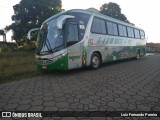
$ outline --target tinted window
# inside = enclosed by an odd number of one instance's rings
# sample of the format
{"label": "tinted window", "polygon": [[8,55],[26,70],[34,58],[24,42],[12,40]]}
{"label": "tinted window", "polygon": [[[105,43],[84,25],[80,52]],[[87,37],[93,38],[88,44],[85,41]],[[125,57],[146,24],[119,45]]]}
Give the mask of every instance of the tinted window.
{"label": "tinted window", "polygon": [[[90,15],[85,13],[75,12],[71,12],[67,14],[68,16],[68,14],[71,15],[75,16],[74,21],[76,21],[79,27],[79,39],[82,40],[84,36],[87,25],[90,17]],[[80,26],[80,25],[85,26],[83,28],[85,29],[81,29]]]}
{"label": "tinted window", "polygon": [[95,33],[101,33],[101,27],[100,20],[96,18],[94,18],[92,25],[91,31]]}
{"label": "tinted window", "polygon": [[113,35],[118,35],[117,24],[111,22],[107,22],[107,26],[108,34]]}
{"label": "tinted window", "polygon": [[135,38],[140,38],[139,30],[135,29],[134,28]]}
{"label": "tinted window", "polygon": [[107,22],[107,28],[108,34],[113,35],[114,34],[112,22]]}
{"label": "tinted window", "polygon": [[100,20],[101,29],[101,33],[103,34],[107,34],[106,33],[105,21],[104,20]]}
{"label": "tinted window", "polygon": [[130,29],[132,37],[134,38],[134,33],[133,28]]}
{"label": "tinted window", "polygon": [[119,35],[121,36],[125,36],[126,38],[127,34],[126,26],[120,25],[118,25]]}
{"label": "tinted window", "polygon": [[123,36],[123,29],[122,25],[118,25],[119,35],[122,36]]}
{"label": "tinted window", "polygon": [[76,24],[69,24],[68,31],[68,33],[67,42],[78,41],[78,28]]}
{"label": "tinted window", "polygon": [[126,26],[123,26],[123,35],[126,36],[127,36],[127,33]]}
{"label": "tinted window", "polygon": [[133,28],[127,27],[128,37],[132,37],[133,38],[134,37],[134,33]]}
{"label": "tinted window", "polygon": [[92,27],[91,32],[96,33],[102,34],[106,34],[106,32],[105,21],[97,18],[94,18],[92,25]]}
{"label": "tinted window", "polygon": [[71,12],[67,14],[75,16],[75,20],[79,23],[81,22],[85,25],[85,29],[87,25],[90,17],[90,15],[85,13],[75,12]]}
{"label": "tinted window", "polygon": [[113,23],[113,27],[114,35],[118,35],[117,24]]}
{"label": "tinted window", "polygon": [[141,39],[144,39],[145,38],[145,34],[144,31],[140,31],[140,35]]}

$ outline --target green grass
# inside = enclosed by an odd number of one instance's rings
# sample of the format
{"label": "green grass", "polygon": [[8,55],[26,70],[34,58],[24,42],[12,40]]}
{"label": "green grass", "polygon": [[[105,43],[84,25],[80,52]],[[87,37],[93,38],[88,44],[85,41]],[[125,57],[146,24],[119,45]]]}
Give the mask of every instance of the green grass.
{"label": "green grass", "polygon": [[3,83],[10,82],[12,81],[19,80],[35,76],[39,75],[39,71],[37,69],[35,58],[34,52],[30,51],[24,51],[17,50],[13,51],[6,51],[2,53],[1,51],[0,56],[0,84]]}

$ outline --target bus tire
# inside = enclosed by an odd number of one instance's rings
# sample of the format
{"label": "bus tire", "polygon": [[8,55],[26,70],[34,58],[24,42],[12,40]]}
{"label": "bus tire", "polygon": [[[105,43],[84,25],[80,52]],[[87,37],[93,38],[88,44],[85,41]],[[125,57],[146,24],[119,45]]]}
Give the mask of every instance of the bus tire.
{"label": "bus tire", "polygon": [[95,52],[94,52],[91,57],[91,66],[90,64],[91,69],[95,70],[99,68],[101,64],[101,60],[99,54]]}
{"label": "bus tire", "polygon": [[139,60],[140,58],[140,51],[138,50],[136,54],[136,59]]}

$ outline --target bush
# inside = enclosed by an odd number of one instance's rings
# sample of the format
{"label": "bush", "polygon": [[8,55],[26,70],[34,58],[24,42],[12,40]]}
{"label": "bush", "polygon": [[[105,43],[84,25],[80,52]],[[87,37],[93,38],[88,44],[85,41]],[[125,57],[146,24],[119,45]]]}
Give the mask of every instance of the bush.
{"label": "bush", "polygon": [[36,43],[35,42],[31,42],[29,43],[24,43],[22,47],[21,45],[18,49],[18,50],[23,51],[35,51],[36,49]]}
{"label": "bush", "polygon": [[12,51],[5,49],[3,49],[3,51],[0,55],[0,83],[17,80],[34,76],[39,74],[37,69],[35,60],[35,56],[34,52],[30,51],[22,51],[19,49],[15,49],[17,50]]}

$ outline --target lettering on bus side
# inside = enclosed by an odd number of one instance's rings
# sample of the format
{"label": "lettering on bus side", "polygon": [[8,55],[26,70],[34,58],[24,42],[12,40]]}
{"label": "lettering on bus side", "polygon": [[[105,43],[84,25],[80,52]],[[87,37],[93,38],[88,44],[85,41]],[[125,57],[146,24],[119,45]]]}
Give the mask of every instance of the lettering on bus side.
{"label": "lettering on bus side", "polygon": [[70,54],[69,57],[70,60],[71,58],[73,62],[75,59],[79,59],[80,58],[80,54]]}

